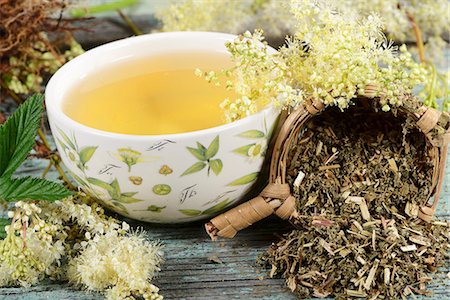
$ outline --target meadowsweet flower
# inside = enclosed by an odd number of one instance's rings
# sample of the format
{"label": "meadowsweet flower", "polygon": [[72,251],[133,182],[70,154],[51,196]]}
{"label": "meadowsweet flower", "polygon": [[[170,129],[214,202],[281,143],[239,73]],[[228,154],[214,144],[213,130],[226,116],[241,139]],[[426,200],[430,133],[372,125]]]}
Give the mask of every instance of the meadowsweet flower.
{"label": "meadowsweet flower", "polygon": [[[0,241],[0,286],[14,285],[29,286],[38,282],[43,279],[46,274],[51,275],[53,272],[53,266],[60,263],[64,248],[62,244],[65,236],[61,235],[59,240],[55,241],[53,233],[60,228],[48,226],[37,217],[41,210],[37,205],[19,201],[15,205],[15,213],[7,215],[13,215],[12,224],[6,228],[7,236],[5,239]],[[37,225],[31,227],[26,225],[31,221]]]}
{"label": "meadowsweet flower", "polygon": [[140,297],[144,297],[144,299],[163,299],[158,293],[158,288],[151,284],[150,281],[159,269],[159,265],[162,259],[161,252],[161,245],[157,243],[147,241],[142,233],[131,233],[124,235],[117,234],[117,231],[110,231],[103,235],[97,235],[93,238],[93,242],[84,245],[79,255],[72,260],[69,266],[68,273],[70,282],[76,285],[80,285],[89,290],[96,291],[106,291],[107,298],[112,299],[134,299]]}
{"label": "meadowsweet flower", "polygon": [[29,286],[37,283],[46,277],[51,279],[68,280],[80,287],[104,293],[110,299],[133,299],[140,296],[146,299],[162,299],[158,292],[158,288],[150,283],[162,260],[161,245],[157,242],[152,242],[145,239],[144,232],[130,233],[130,225],[105,215],[103,208],[84,193],[79,192],[74,196],[53,203],[43,202],[38,205],[33,203],[17,202],[13,211],[7,214],[13,218],[12,224],[6,227],[7,237],[0,242],[0,286],[14,285]]}
{"label": "meadowsweet flower", "polygon": [[[378,98],[383,111],[403,105],[405,94],[409,94],[419,83],[427,83],[428,67],[414,62],[405,45],[397,49],[383,34],[384,26],[380,16],[374,13],[361,17],[353,9],[343,10],[335,2],[324,0],[290,0],[291,11],[296,22],[295,34],[287,39],[285,46],[275,53],[269,51],[264,39],[262,31],[246,32],[226,45],[235,66],[219,73],[202,72],[208,81],[215,82],[223,80],[232,81],[229,86],[239,96],[235,99],[225,99],[221,105],[225,112],[227,121],[233,121],[252,114],[269,103],[282,108],[295,108],[307,98],[320,99],[325,105],[337,106],[342,110],[348,108],[358,96],[363,95]],[[370,94],[365,94],[366,89]]]}

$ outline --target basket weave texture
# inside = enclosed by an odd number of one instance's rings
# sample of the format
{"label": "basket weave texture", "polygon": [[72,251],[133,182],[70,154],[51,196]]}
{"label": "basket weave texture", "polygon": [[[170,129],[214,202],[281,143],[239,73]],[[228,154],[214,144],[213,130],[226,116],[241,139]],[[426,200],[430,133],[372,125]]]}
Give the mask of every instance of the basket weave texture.
{"label": "basket weave texture", "polygon": [[[241,230],[250,226],[256,222],[274,214],[283,219],[289,219],[296,209],[296,199],[291,193],[291,189],[286,180],[288,154],[292,143],[298,136],[309,120],[326,108],[322,102],[316,99],[308,99],[288,116],[278,133],[271,157],[269,183],[258,196],[210,220],[205,226],[207,232],[214,241],[217,237],[232,238]],[[448,113],[441,112],[437,110],[423,106],[416,108],[411,108],[404,106],[397,109],[414,121],[417,127],[426,136],[426,141],[430,146],[429,154],[433,161],[432,187],[428,196],[420,206],[418,217],[427,222],[431,221],[436,210],[444,178],[448,145],[450,141],[450,125]],[[365,90],[365,95],[370,101],[375,99],[376,86],[367,86]]]}

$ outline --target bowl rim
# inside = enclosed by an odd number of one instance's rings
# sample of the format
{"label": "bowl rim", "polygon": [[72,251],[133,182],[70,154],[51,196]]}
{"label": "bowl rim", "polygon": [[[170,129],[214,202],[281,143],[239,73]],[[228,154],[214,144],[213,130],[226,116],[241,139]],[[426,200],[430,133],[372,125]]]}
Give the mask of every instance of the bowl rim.
{"label": "bowl rim", "polygon": [[[280,111],[271,104],[270,104],[256,113],[235,121],[221,125],[204,129],[179,133],[165,134],[150,134],[146,135],[138,134],[130,134],[111,132],[98,129],[85,125],[74,120],[65,114],[58,102],[50,99],[58,98],[57,92],[59,83],[64,80],[64,75],[69,72],[80,63],[92,56],[99,56],[111,49],[128,46],[129,47],[135,46],[144,41],[167,37],[175,38],[178,36],[195,38],[219,38],[225,41],[233,41],[238,35],[218,32],[196,31],[177,31],[175,32],[163,32],[146,34],[122,39],[104,44],[91,49],[76,57],[65,64],[56,71],[50,79],[45,88],[45,99],[46,109],[51,120],[59,119],[55,124],[64,123],[67,127],[86,132],[91,134],[108,138],[115,138],[123,140],[145,141],[151,139],[155,139],[168,138],[177,139],[202,135],[207,135],[228,130],[228,129],[249,123],[267,113],[271,114]],[[272,54],[278,52],[273,48],[268,45],[268,52]]]}

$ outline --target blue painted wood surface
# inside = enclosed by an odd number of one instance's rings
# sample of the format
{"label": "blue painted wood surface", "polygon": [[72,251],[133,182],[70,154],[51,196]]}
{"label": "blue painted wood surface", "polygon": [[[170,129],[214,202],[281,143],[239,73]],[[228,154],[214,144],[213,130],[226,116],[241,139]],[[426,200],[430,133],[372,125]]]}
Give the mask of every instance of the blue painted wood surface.
{"label": "blue painted wood surface", "polygon": [[[294,295],[284,287],[284,279],[272,279],[267,277],[267,271],[256,265],[256,258],[268,248],[272,242],[276,241],[279,235],[290,230],[290,224],[273,217],[265,220],[239,233],[233,240],[221,240],[212,243],[204,231],[202,222],[182,225],[183,226],[138,223],[132,220],[124,219],[136,227],[141,226],[147,230],[150,239],[157,239],[165,244],[165,262],[155,283],[160,287],[165,299],[270,299],[274,300],[283,299],[295,299]],[[66,284],[60,283],[47,282],[28,289],[20,288],[0,288],[0,299],[16,300],[27,299],[31,300],[44,299],[103,299],[102,295],[74,290]],[[450,299],[450,279],[446,276],[450,271],[450,267],[447,262],[447,266],[435,275],[439,278],[430,286],[435,295],[430,299]],[[437,214],[439,218],[450,219],[450,163],[447,161],[446,175]],[[41,160],[28,160],[19,171],[20,175],[39,176],[45,166],[46,162]],[[223,263],[213,263],[209,257],[217,257]],[[58,178],[56,172],[51,172],[48,177],[54,179]]]}

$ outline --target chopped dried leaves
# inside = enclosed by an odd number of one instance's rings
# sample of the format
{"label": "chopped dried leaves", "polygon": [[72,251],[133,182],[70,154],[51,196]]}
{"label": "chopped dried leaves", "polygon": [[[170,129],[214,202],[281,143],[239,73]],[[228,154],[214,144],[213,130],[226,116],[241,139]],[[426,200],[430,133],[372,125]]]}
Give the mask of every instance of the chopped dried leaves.
{"label": "chopped dried leaves", "polygon": [[429,198],[433,166],[424,135],[412,126],[412,121],[400,114],[377,112],[358,104],[345,112],[334,109],[330,109],[310,121],[303,133],[292,147],[289,154],[288,178],[297,198],[297,211],[291,220],[296,229],[285,235],[281,241],[271,246],[267,253],[261,257],[261,262],[272,267],[271,276],[282,275],[286,280],[287,286],[301,298],[334,296],[338,299],[358,298],[379,299],[404,298],[411,294],[428,295],[426,285],[431,281],[430,274],[445,264],[449,265],[448,256],[450,238],[448,221],[438,221],[426,223],[417,218],[418,208]]}

